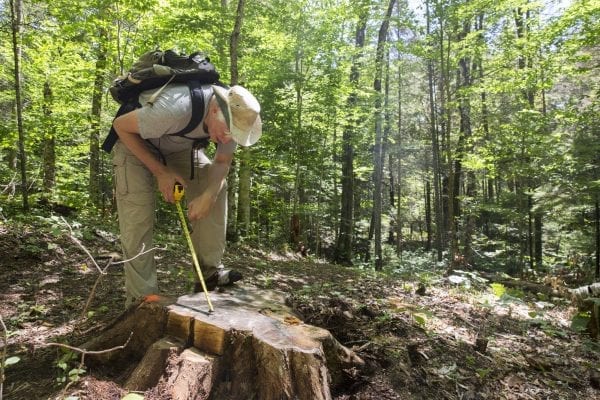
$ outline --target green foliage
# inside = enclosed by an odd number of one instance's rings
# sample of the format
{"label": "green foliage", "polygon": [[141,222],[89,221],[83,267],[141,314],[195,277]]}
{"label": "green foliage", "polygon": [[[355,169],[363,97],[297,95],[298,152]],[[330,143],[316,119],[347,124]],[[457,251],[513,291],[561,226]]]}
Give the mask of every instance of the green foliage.
{"label": "green foliage", "polygon": [[586,331],[588,325],[591,318],[590,312],[579,312],[574,315],[571,321],[571,326],[570,326],[574,331],[579,332],[581,333]]}
{"label": "green foliage", "polygon": [[499,298],[500,298],[505,294],[507,289],[506,288],[505,286],[499,283],[491,283],[490,286],[494,295]]}
{"label": "green foliage", "polygon": [[56,362],[55,364],[59,371],[59,375],[56,379],[57,385],[62,385],[71,382],[77,382],[86,372],[85,366],[81,365],[78,353],[67,349],[62,349],[62,354]]}
{"label": "green foliage", "polygon": [[[598,77],[597,73],[598,11],[593,2],[577,0],[555,15],[547,17],[547,4],[522,0],[494,2],[477,0],[457,2],[430,1],[429,32],[407,3],[394,12],[390,27],[388,96],[386,103],[386,184],[400,185],[395,204],[386,196],[384,202],[383,232],[397,222],[405,228],[405,246],[423,246],[427,235],[434,239],[449,227],[425,225],[425,190],[433,175],[427,66],[432,65],[435,102],[433,112],[439,135],[444,196],[459,160],[463,169],[457,201],[462,214],[457,216],[459,247],[472,243],[471,261],[475,266],[514,273],[523,270],[527,263],[528,211],[540,212],[543,217],[544,265],[550,269],[563,267],[576,254],[588,270],[594,250],[593,209],[600,188]],[[249,87],[261,101],[265,135],[251,151],[250,165],[252,172],[251,227],[245,239],[278,249],[290,239],[290,216],[300,216],[302,241],[317,255],[334,253],[340,224],[341,158],[346,145],[353,148],[354,245],[357,264],[370,269],[373,262],[363,260],[372,250],[369,234],[373,204],[374,81],[374,45],[385,2],[289,2],[276,0],[266,4],[246,3],[238,52],[239,82]],[[103,204],[90,196],[90,154],[110,125],[117,105],[104,95],[98,122],[91,112],[94,89],[104,93],[114,77],[123,73],[139,53],[158,46],[190,53],[198,48],[210,54],[226,83],[231,79],[229,45],[237,2],[138,0],[130,2],[44,0],[26,3],[22,38],[23,120],[27,158],[26,171],[34,212],[46,216],[49,212],[34,205],[41,199],[73,207],[82,219],[114,220],[112,207],[111,156],[100,153],[98,176]],[[14,103],[13,66],[10,30],[0,30],[0,109],[6,117],[0,123],[0,180],[2,187],[0,217],[17,219],[21,212]],[[427,252],[396,256],[397,248],[387,247],[386,265],[400,273],[433,271],[448,262],[434,263]],[[44,187],[45,152],[54,139],[56,176],[50,190]],[[368,17],[365,45],[361,55],[354,47],[357,21],[365,12]],[[158,214],[160,229],[171,232],[172,209],[161,201]],[[470,65],[470,79],[462,85],[454,72],[461,70],[461,60]],[[469,131],[465,130],[460,109],[468,103]],[[1,15],[3,26],[9,27],[7,2],[3,2]],[[46,251],[24,243],[22,248],[33,255]],[[467,217],[476,219],[474,230],[467,239]],[[519,33],[516,10],[521,12],[523,31]],[[356,85],[350,81],[353,72],[361,76]],[[50,88],[53,95],[44,97],[44,84]],[[359,56],[358,71],[351,70],[355,58]],[[356,101],[349,107],[349,95],[356,94]],[[463,189],[475,181],[472,194]],[[343,142],[344,132],[351,133],[349,141]]]}
{"label": "green foliage", "polygon": [[143,400],[144,398],[144,396],[140,394],[134,393],[129,393],[120,400]]}
{"label": "green foliage", "polygon": [[20,357],[16,356],[12,356],[5,359],[3,367],[7,367],[18,363],[20,361]]}

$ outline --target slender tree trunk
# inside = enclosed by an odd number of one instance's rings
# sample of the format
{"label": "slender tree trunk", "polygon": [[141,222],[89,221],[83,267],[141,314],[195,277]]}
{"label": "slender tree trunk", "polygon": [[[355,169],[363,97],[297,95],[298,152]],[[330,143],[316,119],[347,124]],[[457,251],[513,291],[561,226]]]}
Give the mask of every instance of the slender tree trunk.
{"label": "slender tree trunk", "polygon": [[[302,65],[303,57],[303,50],[299,47],[296,52],[295,63],[295,68],[296,80],[295,84],[296,96],[296,122],[295,120],[296,131],[294,138],[295,143],[293,146],[296,153],[296,159],[294,185],[292,196],[292,208],[290,224],[290,235],[289,240],[294,250],[298,249],[300,244],[300,239],[302,235],[299,211],[301,179],[301,167],[303,143],[302,144],[303,130],[302,120],[303,110],[303,83],[303,69]],[[299,38],[298,43],[302,40]]]}
{"label": "slender tree trunk", "polygon": [[433,228],[432,227],[432,213],[431,190],[431,184],[429,180],[427,180],[425,190],[425,219],[427,235],[427,240],[425,248],[426,251],[430,251],[432,247]]}
{"label": "slender tree trunk", "polygon": [[[462,163],[467,154],[473,152],[473,145],[469,144],[472,135],[471,122],[471,109],[469,95],[465,90],[460,90],[469,88],[472,84],[471,69],[471,62],[470,57],[464,56],[459,61],[459,81],[458,85],[459,89],[462,93],[459,97],[460,129],[459,145],[458,145],[456,161],[458,165],[455,176],[458,181],[466,180],[466,196],[473,199],[476,195],[476,183],[474,174],[472,172],[463,177]],[[468,264],[472,264],[472,237],[475,227],[475,217],[470,210],[465,217],[465,222],[462,233],[463,241],[463,252],[464,261]],[[463,39],[471,32],[471,21],[464,21],[459,40]],[[457,212],[456,218],[459,218],[462,213],[458,190],[454,195],[456,196]]]}
{"label": "slender tree trunk", "polygon": [[105,44],[107,40],[107,34],[105,29],[100,29],[98,39],[99,41],[95,69],[95,76],[92,100],[90,120],[91,124],[89,138],[89,184],[88,189],[90,201],[97,206],[101,204],[101,189],[100,156],[100,126],[102,107],[102,99],[104,91],[104,77],[106,73],[107,59],[107,52]]}
{"label": "slender tree trunk", "polygon": [[[250,232],[250,213],[251,169],[250,163],[251,159],[251,149],[248,147],[242,147],[239,151],[240,155],[239,170],[238,192],[237,215],[237,231],[242,236],[247,236]],[[238,83],[238,48],[244,16],[245,0],[238,0],[235,23],[231,34],[230,47],[230,58],[231,84],[234,85]]]}
{"label": "slender tree trunk", "polygon": [[534,215],[534,254],[535,266],[539,271],[543,266],[543,221],[541,212],[535,210]]}
{"label": "slender tree trunk", "polygon": [[[524,233],[524,242],[522,246],[522,258],[527,256],[529,260],[529,268],[534,269],[534,243],[533,204],[533,200],[529,194],[525,193],[526,188],[531,190],[534,184],[531,176],[521,177],[518,183],[519,190],[517,194],[522,200],[521,202],[522,206],[520,209],[523,213],[523,225],[527,219],[526,230]],[[524,11],[518,7],[513,12],[517,38],[523,41],[527,38],[529,31],[529,22],[530,16],[529,11]],[[534,109],[534,91],[529,84],[522,90],[522,96],[525,101],[526,106],[530,109]],[[527,57],[522,46],[517,61],[518,69],[524,73],[527,68],[531,66],[531,60]],[[524,163],[530,162],[526,156],[521,157]],[[524,137],[521,152],[525,153]]]}
{"label": "slender tree trunk", "polygon": [[368,16],[368,2],[366,2],[360,12],[359,19],[355,33],[355,48],[356,52],[353,59],[350,76],[350,83],[353,88],[347,100],[347,109],[350,116],[348,124],[344,130],[342,138],[342,161],[340,222],[339,233],[337,238],[334,259],[337,263],[348,264],[352,264],[352,253],[354,222],[354,131],[357,127],[359,120],[353,115],[358,99],[358,89],[360,73],[361,55],[365,42],[365,35]]}
{"label": "slender tree trunk", "polygon": [[25,149],[25,135],[23,125],[22,79],[21,68],[20,61],[21,63],[22,49],[21,45],[23,21],[23,5],[22,0],[10,0],[12,29],[12,42],[14,62],[15,97],[18,137],[18,149],[20,165],[22,201],[22,207],[25,212],[29,211],[27,172],[27,159]]}
{"label": "slender tree trunk", "polygon": [[44,101],[43,107],[44,123],[47,130],[43,142],[43,167],[44,165],[43,182],[44,191],[48,196],[52,193],[55,184],[56,166],[55,137],[55,132],[54,125],[52,121],[52,116],[53,96],[49,80],[47,79],[44,84],[44,89],[43,93]]}
{"label": "slender tree trunk", "polygon": [[240,236],[244,237],[250,233],[250,213],[251,191],[251,171],[250,167],[251,157],[251,149],[247,147],[242,147],[239,152],[239,170],[238,193],[237,218],[237,227],[238,237]]}
{"label": "slender tree trunk", "polygon": [[389,196],[390,218],[390,224],[388,228],[388,237],[387,244],[394,246],[396,245],[395,237],[397,232],[396,227],[396,220],[397,214],[398,213],[394,214],[394,210],[396,209],[396,202],[395,198],[396,192],[396,184],[394,174],[394,158],[390,152],[388,155],[388,170],[389,188],[388,192]]}
{"label": "slender tree trunk", "polygon": [[[238,160],[234,158],[229,171],[227,179],[227,217],[226,237],[228,241],[235,242],[239,239],[237,228],[237,214],[238,172]],[[219,57],[223,64],[228,57],[226,42],[227,34],[225,30],[225,24],[219,24],[220,34],[216,44]],[[229,16],[228,4],[228,0],[221,0],[221,16]],[[237,73],[234,77],[232,68],[230,68],[231,84],[237,83],[238,79]],[[238,34],[235,38],[237,47]],[[237,50],[236,52],[236,62],[237,60]]]}
{"label": "slender tree trunk", "polygon": [[452,92],[450,82],[450,76],[451,38],[444,12],[438,12],[439,30],[438,36],[439,50],[439,85],[437,89],[439,93],[439,110],[438,136],[442,141],[438,140],[438,162],[439,176],[440,209],[442,226],[437,228],[441,234],[441,245],[444,249],[449,243],[451,249],[449,254],[453,254],[457,246],[456,227],[456,221],[460,213],[457,197],[459,192],[460,182],[460,177],[456,177],[452,167],[454,154],[451,144],[452,118],[452,109],[450,105],[452,100]]}
{"label": "slender tree trunk", "polygon": [[238,181],[237,182],[238,174],[238,161],[234,158],[232,162],[228,173],[227,184],[228,191],[227,196],[227,213],[228,217],[227,220],[226,237],[228,241],[236,242],[239,238],[237,227],[237,203]]}
{"label": "slender tree trunk", "polygon": [[[402,140],[402,110],[403,112],[402,105],[402,67],[399,62],[398,71],[398,115],[397,126],[398,134],[396,140],[397,141],[398,155],[396,171],[397,175],[396,188],[396,226],[395,224],[396,232],[396,242],[395,246],[397,255],[402,256],[402,243],[403,239],[402,230],[403,225],[402,204],[402,186],[403,182],[402,175],[402,155],[401,150],[403,141]],[[390,170],[392,170],[392,165],[390,165]]]}
{"label": "slender tree trunk", "polygon": [[[485,90],[482,90],[480,95],[481,105],[481,121],[485,142],[488,143],[491,139],[489,124],[489,115],[487,101],[487,94]],[[485,203],[493,203],[495,195],[494,184],[494,179],[486,168],[485,172],[484,181],[482,185],[484,191],[483,195]],[[490,218],[490,211],[483,209],[481,219],[484,226],[484,231],[486,235],[490,236],[490,227],[491,223]],[[478,78],[480,87],[484,88],[484,77],[483,62],[480,56],[478,57],[476,65],[477,65]],[[480,14],[477,19],[476,31],[483,32],[484,26],[484,15]],[[480,32],[478,40],[483,41],[483,36]]]}
{"label": "slender tree trunk", "polygon": [[[396,216],[395,220],[396,238],[395,248],[397,256],[402,257],[402,244],[403,240],[402,229],[403,225],[402,202],[402,186],[403,182],[402,169],[402,157],[403,131],[402,127],[403,123],[403,93],[402,89],[403,77],[403,66],[400,52],[398,55],[398,65],[397,74],[398,82],[397,105],[398,109],[396,147],[397,149],[397,164],[396,171],[397,175],[396,188],[396,197],[397,201],[396,206]],[[400,20],[401,12],[401,4],[398,5],[397,10],[398,21]],[[397,28],[397,36],[399,41],[401,34],[401,29],[399,25]],[[392,165],[390,165],[390,171],[392,171]]]}
{"label": "slender tree trunk", "polygon": [[[435,244],[437,255],[437,260],[441,262],[443,255],[443,250],[442,245],[444,242],[443,238],[444,234],[444,225],[443,221],[441,191],[439,143],[436,123],[435,106],[435,91],[433,79],[434,72],[433,61],[430,57],[427,65],[428,75],[430,126],[430,132],[432,147],[432,157],[433,161],[432,166],[433,171],[434,197],[434,203],[433,211],[435,214],[436,232],[435,237]],[[429,1],[426,1],[426,16],[427,34],[430,35]],[[430,230],[428,234],[432,234]]]}
{"label": "slender tree trunk", "polygon": [[533,240],[534,242],[533,233],[533,212],[532,210],[533,206],[533,202],[532,195],[528,194],[527,196],[528,212],[527,217],[528,215],[528,235],[527,233],[528,245],[529,267],[532,271],[534,268],[534,245]]}
{"label": "slender tree trunk", "polygon": [[[533,211],[534,215],[534,230],[533,234],[534,238],[534,253],[535,267],[539,270],[543,268],[543,212],[539,207]],[[542,112],[545,122],[547,119],[547,112],[545,92],[543,89],[541,93],[542,108]],[[545,125],[544,130],[545,134],[550,135],[550,129]],[[533,107],[532,103],[529,104]],[[544,73],[542,70],[542,74]]]}
{"label": "slender tree trunk", "polygon": [[596,194],[596,198],[595,207],[596,211],[595,215],[596,225],[596,272],[595,277],[596,275],[596,281],[600,281],[600,194]]}
{"label": "slender tree trunk", "polygon": [[376,118],[375,146],[374,161],[374,178],[373,217],[375,240],[375,269],[380,271],[383,267],[382,244],[382,228],[381,224],[382,204],[383,170],[383,160],[385,156],[383,152],[383,129],[382,90],[382,84],[383,68],[389,23],[392,11],[395,4],[395,0],[390,0],[385,17],[380,27],[376,55],[376,71],[374,83],[374,89],[376,94],[374,107]]}

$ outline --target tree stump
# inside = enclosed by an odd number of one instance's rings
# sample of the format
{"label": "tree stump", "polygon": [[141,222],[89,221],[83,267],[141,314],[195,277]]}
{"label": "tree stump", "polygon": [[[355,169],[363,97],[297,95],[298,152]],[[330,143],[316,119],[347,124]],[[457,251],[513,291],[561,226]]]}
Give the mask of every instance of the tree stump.
{"label": "tree stump", "polygon": [[265,400],[298,399],[315,400],[332,398],[332,392],[341,388],[351,379],[348,373],[353,368],[363,365],[363,361],[351,351],[343,346],[327,330],[302,323],[284,304],[284,297],[276,292],[236,287],[224,293],[210,293],[215,312],[209,313],[204,293],[179,297],[176,301],[153,295],[131,308],[91,341],[82,346],[88,350],[102,350],[122,345],[130,338],[128,345],[121,350],[87,356],[88,363],[93,365],[118,366],[123,368],[127,365],[124,387],[129,390],[145,392],[145,399],[164,398],[181,400],[222,399],[258,399]]}

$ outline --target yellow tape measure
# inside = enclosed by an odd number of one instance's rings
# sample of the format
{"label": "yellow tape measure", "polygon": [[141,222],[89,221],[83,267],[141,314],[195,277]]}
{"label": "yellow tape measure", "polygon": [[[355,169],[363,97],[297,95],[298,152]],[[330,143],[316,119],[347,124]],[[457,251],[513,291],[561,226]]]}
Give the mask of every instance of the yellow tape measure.
{"label": "yellow tape measure", "polygon": [[184,195],[184,187],[180,183],[176,183],[174,187],[174,198],[176,202],[180,202]]}
{"label": "yellow tape measure", "polygon": [[209,313],[214,311],[203,276],[201,270],[200,266],[193,244],[191,237],[180,202],[184,195],[184,188],[182,184],[176,183],[174,187],[174,198],[175,202],[178,212],[183,231],[189,246],[193,261],[194,266],[204,292],[206,297],[209,308]]}

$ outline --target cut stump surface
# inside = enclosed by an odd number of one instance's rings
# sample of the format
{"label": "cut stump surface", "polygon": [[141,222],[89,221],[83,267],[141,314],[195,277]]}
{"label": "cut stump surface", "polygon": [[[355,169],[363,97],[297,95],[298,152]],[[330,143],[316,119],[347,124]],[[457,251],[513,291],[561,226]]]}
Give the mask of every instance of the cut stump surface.
{"label": "cut stump surface", "polygon": [[204,293],[179,297],[176,302],[165,298],[147,300],[131,308],[91,342],[86,343],[83,347],[90,350],[99,350],[122,344],[133,331],[131,342],[123,351],[91,357],[90,363],[109,364],[134,364],[124,386],[129,390],[145,391],[145,398],[198,399],[305,399],[309,400],[332,399],[332,392],[343,387],[349,370],[363,364],[362,360],[342,345],[327,330],[302,323],[284,303],[284,296],[277,292],[235,287],[224,293],[211,293],[210,297],[215,311],[210,314]]}

